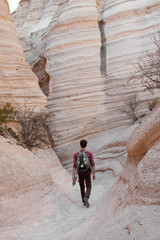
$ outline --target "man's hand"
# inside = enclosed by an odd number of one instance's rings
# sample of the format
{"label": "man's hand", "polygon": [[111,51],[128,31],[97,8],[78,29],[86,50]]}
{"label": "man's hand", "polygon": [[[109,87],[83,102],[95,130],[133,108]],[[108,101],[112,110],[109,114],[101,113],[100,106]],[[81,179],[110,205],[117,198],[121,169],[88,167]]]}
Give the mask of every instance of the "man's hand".
{"label": "man's hand", "polygon": [[72,176],[72,182],[74,182],[74,177],[76,176]]}
{"label": "man's hand", "polygon": [[76,169],[75,171],[75,168],[73,168],[72,177],[72,183],[74,181],[75,173]]}
{"label": "man's hand", "polygon": [[93,173],[93,180],[97,179],[96,178],[96,177]]}

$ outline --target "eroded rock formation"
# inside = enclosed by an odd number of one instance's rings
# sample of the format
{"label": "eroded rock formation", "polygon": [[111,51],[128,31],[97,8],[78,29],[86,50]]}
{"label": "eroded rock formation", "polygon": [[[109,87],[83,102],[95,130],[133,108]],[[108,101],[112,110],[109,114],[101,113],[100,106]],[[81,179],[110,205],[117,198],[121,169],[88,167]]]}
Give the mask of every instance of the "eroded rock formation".
{"label": "eroded rock formation", "polygon": [[[100,32],[98,26],[98,13],[95,1],[88,2],[86,1],[48,1],[44,3],[43,1],[36,1],[28,2],[26,1],[21,3],[18,10],[14,15],[16,26],[20,36],[26,57],[31,65],[32,68],[41,55],[46,58],[46,71],[50,77],[48,103],[48,108],[51,115],[49,122],[50,128],[53,135],[56,151],[61,160],[71,159],[71,155],[75,150],[74,142],[78,142],[80,138],[103,132],[107,128],[105,116],[105,100],[103,82],[102,84],[100,69],[100,53],[101,41]],[[26,22],[26,28],[22,21]],[[38,13],[40,20],[37,21]],[[27,11],[24,15],[25,8]]]}
{"label": "eroded rock formation", "polygon": [[124,102],[131,93],[136,92],[138,95],[140,103],[138,111],[140,115],[147,113],[147,100],[154,98],[151,94],[144,92],[140,82],[128,82],[129,77],[133,67],[131,63],[135,62],[140,57],[144,55],[145,50],[153,49],[153,44],[151,37],[160,24],[159,11],[160,6],[159,1],[154,2],[142,1],[101,1],[67,0],[51,1],[33,0],[31,1],[21,1],[17,12],[13,14],[16,27],[20,36],[24,51],[27,59],[31,67],[37,66],[37,71],[42,72],[38,66],[42,58],[46,60],[46,65],[43,69],[43,73],[50,77],[49,87],[44,83],[48,90],[48,108],[51,116],[48,122],[54,139],[55,150],[62,161],[71,159],[71,153],[77,150],[77,141],[83,137],[88,137],[94,146],[96,143],[96,136],[100,134],[102,140],[106,134],[105,130],[127,127],[129,121],[126,116],[121,110],[125,107]]}
{"label": "eroded rock formation", "polygon": [[[100,180],[97,185],[94,202],[90,209],[90,215],[76,202],[77,190],[71,187],[71,177],[62,167],[52,149],[39,150],[33,153],[16,144],[15,142],[0,136],[0,191],[1,195],[0,202],[1,222],[0,235],[2,239],[14,240],[43,239],[83,239],[110,239],[114,240],[135,239],[152,239],[156,240],[160,238],[160,190],[159,186],[160,180],[160,105],[155,108],[142,122],[138,128],[133,127],[125,130],[120,129],[113,135],[113,131],[102,132],[102,130],[107,130],[123,123],[120,119],[116,119],[119,98],[113,98],[113,94],[109,95],[109,91],[115,85],[114,79],[108,83],[106,72],[109,66],[107,62],[107,47],[104,51],[108,38],[104,36],[106,29],[107,17],[100,20],[99,27],[102,33],[102,41],[101,56],[104,61],[97,66],[97,61],[100,57],[98,48],[100,52],[100,34],[96,25],[98,17],[97,10],[103,9],[105,14],[112,6],[117,7],[120,1],[95,1],[88,2],[84,1],[56,1],[53,8],[53,1],[47,1],[48,5],[45,9],[42,1],[32,1],[32,5],[27,5],[31,1],[21,0],[20,8],[25,8],[28,25],[22,29],[26,42],[23,44],[34,51],[26,53],[27,57],[38,76],[45,76],[38,80],[43,81],[44,92],[47,91],[49,101],[48,106],[51,113],[55,115],[55,119],[50,118],[50,126],[53,131],[57,151],[66,158],[66,148],[72,153],[74,148],[68,148],[70,142],[78,141],[79,136],[77,132],[90,135],[92,146],[96,152],[95,157],[112,163],[112,168],[100,165],[99,171],[106,170],[112,171],[114,176],[117,176],[122,168],[122,156],[126,155],[125,150],[126,140],[129,132],[134,131],[128,142],[127,149],[128,156],[127,163],[109,194],[107,192],[113,182],[107,177],[103,179],[103,189]],[[10,94],[17,103],[22,104],[17,91],[14,87],[17,82],[13,79],[10,83]],[[1,1],[2,16],[0,20],[4,23],[9,20],[3,16],[3,12],[8,13],[5,1]],[[138,1],[123,1],[123,11],[126,6],[135,7]],[[38,91],[36,97],[31,99],[30,104],[34,106],[44,105],[44,101],[37,103]],[[23,84],[29,95],[35,85],[29,82],[30,89],[24,80]],[[38,24],[36,13],[38,7],[40,21]],[[106,118],[105,113],[107,113],[108,125],[104,126]],[[37,47],[37,39],[41,39],[40,46]],[[144,1],[139,1],[139,6],[143,7]],[[10,51],[5,49],[3,33],[2,38],[5,52]],[[124,90],[123,81],[120,90]],[[74,36],[76,28],[78,36]],[[2,31],[5,35],[5,31],[1,25]],[[27,27],[32,33],[28,34]],[[30,34],[34,36],[30,41]],[[153,6],[151,9],[157,13]],[[41,19],[42,12],[45,17]],[[58,226],[61,222],[66,224]],[[87,86],[84,93],[84,85]],[[46,80],[49,76],[51,81]],[[129,90],[124,93],[128,95]],[[117,164],[114,159],[119,160]],[[140,11],[137,17],[141,16]],[[101,206],[102,198],[104,201]],[[55,123],[55,129],[52,128]],[[67,225],[70,220],[70,226]],[[11,64],[7,71],[11,68]]]}
{"label": "eroded rock formation", "polygon": [[46,103],[46,98],[39,88],[38,84],[38,80],[31,70],[29,65],[25,59],[21,44],[16,30],[13,23],[13,19],[10,14],[7,0],[2,0],[0,3],[0,87],[1,85],[0,94],[0,99],[1,105],[7,102],[12,103],[15,107],[22,106],[26,103],[31,107],[45,108]]}
{"label": "eroded rock formation", "polygon": [[39,80],[39,85],[45,95],[48,96],[49,92],[49,87],[50,77],[46,71],[45,72],[46,64],[46,58],[42,56],[41,58],[40,56],[40,60],[36,63],[34,65],[32,69],[34,73],[35,73]]}

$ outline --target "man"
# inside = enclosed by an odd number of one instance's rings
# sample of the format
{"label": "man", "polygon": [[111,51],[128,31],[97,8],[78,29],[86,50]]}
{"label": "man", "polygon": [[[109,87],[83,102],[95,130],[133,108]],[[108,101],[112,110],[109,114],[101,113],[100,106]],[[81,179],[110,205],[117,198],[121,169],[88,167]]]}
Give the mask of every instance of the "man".
{"label": "man", "polygon": [[[81,149],[80,152],[78,152],[77,151],[74,155],[73,170],[72,179],[74,182],[75,172],[76,174],[77,162],[77,158],[78,158],[80,153],[85,151],[85,153],[87,156],[91,167],[90,167],[85,171],[81,171],[77,169],[79,180],[80,189],[81,193],[82,201],[84,204],[84,206],[89,207],[89,203],[88,200],[90,196],[91,190],[91,171],[93,174],[93,180],[95,180],[95,165],[92,152],[88,151],[86,151],[87,141],[84,139],[80,141],[80,145]],[[86,192],[85,189],[85,185],[86,187]]]}

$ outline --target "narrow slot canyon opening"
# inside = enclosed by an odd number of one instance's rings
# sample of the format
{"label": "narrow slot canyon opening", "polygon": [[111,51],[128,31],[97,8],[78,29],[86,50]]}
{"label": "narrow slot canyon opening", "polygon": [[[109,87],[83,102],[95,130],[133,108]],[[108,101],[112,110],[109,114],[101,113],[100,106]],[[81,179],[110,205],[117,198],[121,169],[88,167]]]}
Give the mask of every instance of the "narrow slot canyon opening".
{"label": "narrow slot canyon opening", "polygon": [[45,57],[43,56],[38,57],[40,58],[38,62],[33,66],[32,70],[36,75],[39,80],[39,85],[43,93],[47,96],[48,96],[49,92],[49,87],[50,77],[48,73],[47,73],[45,69],[46,69],[46,63],[47,61]]}
{"label": "narrow slot canyon opening", "polygon": [[106,71],[107,71],[106,66],[106,43],[105,28],[105,22],[102,20],[98,22],[100,32],[101,36],[101,46],[100,55],[101,63],[100,67],[101,75],[105,78],[107,74]]}

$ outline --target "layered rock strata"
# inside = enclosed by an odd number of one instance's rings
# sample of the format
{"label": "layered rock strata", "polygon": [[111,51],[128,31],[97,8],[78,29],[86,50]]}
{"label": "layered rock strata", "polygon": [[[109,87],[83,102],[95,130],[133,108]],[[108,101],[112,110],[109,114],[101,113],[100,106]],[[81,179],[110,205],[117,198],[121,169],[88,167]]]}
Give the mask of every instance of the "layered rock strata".
{"label": "layered rock strata", "polygon": [[147,113],[147,103],[149,99],[160,96],[159,92],[155,92],[155,96],[148,92],[145,92],[140,80],[130,81],[129,80],[131,76],[136,70],[133,64],[137,63],[140,58],[145,58],[146,50],[152,51],[156,48],[152,40],[152,38],[160,27],[159,13],[160,5],[159,1],[148,1],[144,0],[140,1],[122,1],[118,0],[110,1],[105,0],[100,2],[99,26],[101,31],[102,37],[101,60],[101,73],[104,80],[105,92],[106,112],[108,116],[107,121],[110,127],[122,126],[128,124],[125,121],[126,115],[123,115],[121,110],[127,108],[123,101],[128,101],[128,97],[135,92],[137,95],[140,103],[136,111],[138,117]]}
{"label": "layered rock strata", "polygon": [[7,0],[2,0],[0,3],[0,63],[0,87],[1,85],[0,94],[0,99],[1,105],[7,102],[11,102],[15,107],[22,106],[26,103],[30,106],[33,107],[43,108],[46,104],[46,98],[40,89],[38,84],[38,80],[31,70],[29,65],[26,61],[19,38],[13,23],[13,19],[10,14]]}
{"label": "layered rock strata", "polygon": [[[48,101],[48,109],[51,116],[48,122],[54,139],[55,149],[61,160],[65,159],[73,154],[75,147],[73,143],[81,138],[103,132],[107,128],[105,120],[104,91],[100,73],[100,54],[101,40],[98,25],[98,12],[96,6],[95,1],[66,1],[40,1],[34,0],[31,2],[21,2],[17,12],[13,14],[15,21],[16,27],[19,33],[26,57],[32,68],[38,61],[42,55],[46,60],[46,71],[50,77]],[[69,153],[69,145],[72,149]]]}
{"label": "layered rock strata", "polygon": [[[128,82],[133,67],[132,63],[136,62],[138,58],[144,56],[146,49],[150,50],[154,48],[151,38],[160,23],[159,19],[159,10],[160,6],[159,1],[154,2],[142,1],[98,1],[94,0],[90,1],[79,0],[75,1],[69,0],[49,1],[51,0],[43,1],[31,0],[33,1],[21,1],[17,12],[13,14],[16,27],[20,36],[24,51],[27,59],[32,68],[40,63],[42,58],[47,59],[40,72],[47,73],[50,79],[49,83],[44,83],[48,96],[48,108],[51,116],[48,122],[54,139],[55,150],[62,161],[71,159],[71,154],[79,147],[77,143],[81,138],[86,137],[96,146],[97,136],[101,136],[102,146],[106,135],[110,129],[127,127],[130,121],[122,110],[126,107],[123,101],[128,101],[128,97],[133,92],[137,93],[140,104],[137,110],[138,117],[147,113],[148,109],[147,101],[160,94],[153,96],[151,94],[144,92],[140,81],[132,82]],[[122,142],[126,142],[127,138],[125,136]],[[91,150],[95,151],[91,145]]]}

